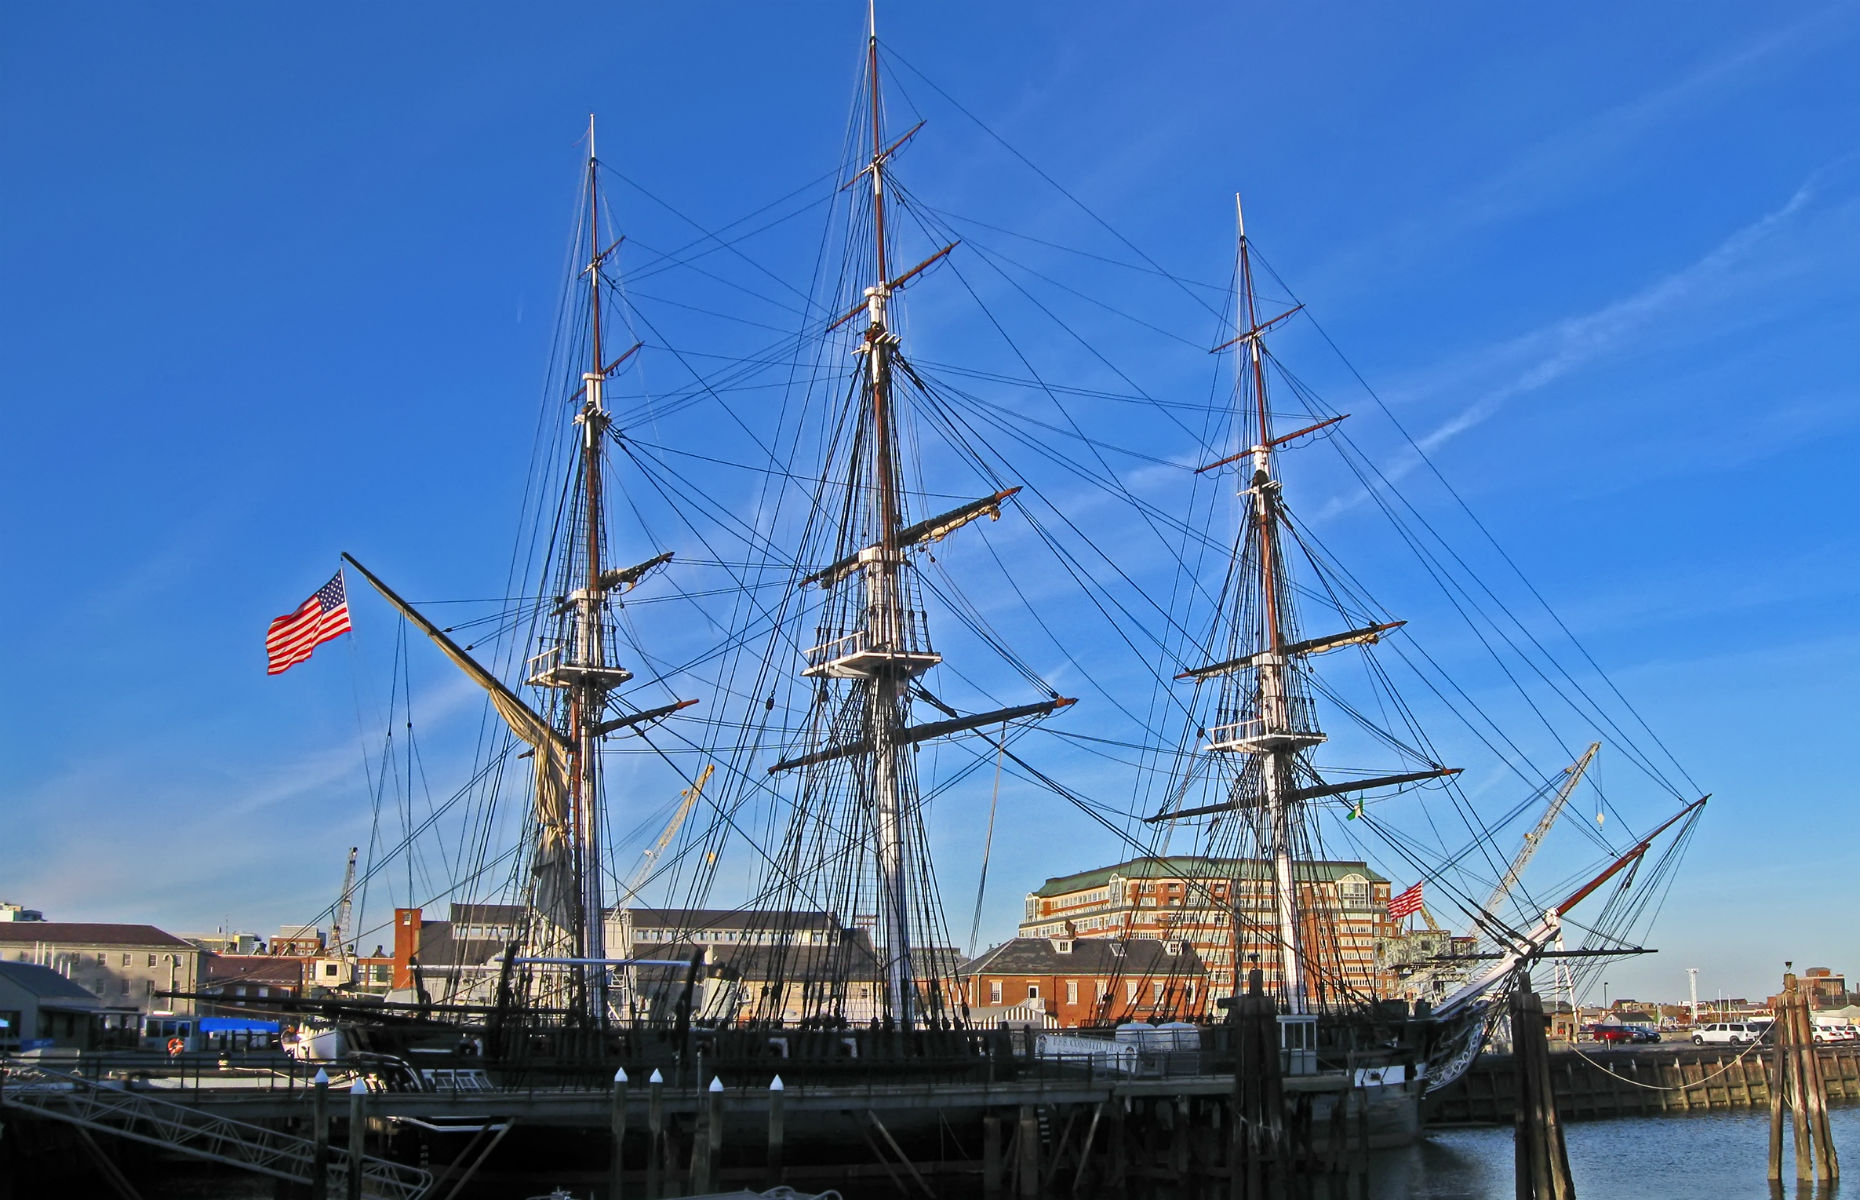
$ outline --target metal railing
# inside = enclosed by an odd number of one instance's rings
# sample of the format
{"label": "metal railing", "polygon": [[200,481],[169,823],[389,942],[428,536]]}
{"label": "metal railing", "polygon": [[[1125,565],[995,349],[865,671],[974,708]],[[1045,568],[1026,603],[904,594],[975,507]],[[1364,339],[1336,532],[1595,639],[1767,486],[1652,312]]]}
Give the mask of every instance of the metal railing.
{"label": "metal railing", "polygon": [[[316,1166],[316,1143],[262,1126],[206,1113],[114,1082],[100,1082],[78,1074],[13,1065],[0,1078],[0,1108],[8,1108],[294,1182],[310,1183]],[[362,1195],[380,1200],[419,1200],[432,1184],[432,1176],[423,1169],[367,1156],[362,1161]],[[333,1193],[347,1187],[348,1155],[328,1152],[325,1164]]]}

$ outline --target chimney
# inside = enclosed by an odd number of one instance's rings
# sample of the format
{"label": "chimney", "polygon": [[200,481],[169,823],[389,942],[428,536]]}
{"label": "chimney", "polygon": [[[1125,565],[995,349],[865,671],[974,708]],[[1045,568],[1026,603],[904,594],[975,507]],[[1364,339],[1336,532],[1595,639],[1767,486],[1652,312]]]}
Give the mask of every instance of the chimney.
{"label": "chimney", "polygon": [[411,967],[411,960],[418,955],[422,925],[422,908],[415,907],[395,909],[394,961],[393,966],[392,987],[396,989],[412,988],[414,984]]}

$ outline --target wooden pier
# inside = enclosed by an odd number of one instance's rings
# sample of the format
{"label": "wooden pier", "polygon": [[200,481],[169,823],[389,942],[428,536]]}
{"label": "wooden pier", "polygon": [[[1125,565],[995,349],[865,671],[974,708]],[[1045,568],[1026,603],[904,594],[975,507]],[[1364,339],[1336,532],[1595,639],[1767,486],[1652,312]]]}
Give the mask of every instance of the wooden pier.
{"label": "wooden pier", "polygon": [[[1748,1046],[1607,1048],[1587,1045],[1553,1047],[1549,1057],[1560,1119],[1575,1120],[1766,1107],[1770,1102],[1771,1049],[1766,1045]],[[1428,1099],[1427,1119],[1430,1126],[1509,1123],[1513,1120],[1516,1093],[1515,1068],[1511,1055],[1483,1055],[1461,1080]],[[1821,1045],[1815,1048],[1830,1101],[1860,1101],[1860,1044]]]}
{"label": "wooden pier", "polygon": [[[65,1127],[106,1147],[122,1136],[155,1144],[126,1114],[149,1107],[172,1127],[211,1131],[211,1153],[199,1153],[206,1139],[192,1136],[194,1156],[262,1172],[333,1200],[348,1191],[350,1155],[369,1166],[364,1196],[482,1195],[465,1186],[499,1185],[500,1162],[543,1162],[579,1196],[666,1197],[786,1184],[802,1190],[851,1189],[861,1196],[1025,1198],[1153,1197],[1157,1200],[1229,1200],[1363,1186],[1372,1114],[1381,1128],[1386,1115],[1343,1074],[1280,1078],[1279,1105],[1247,1114],[1236,1107],[1234,1074],[1166,1073],[1145,1077],[1067,1067],[1028,1072],[1011,1081],[857,1086],[686,1084],[618,1079],[607,1088],[354,1093],[341,1075],[319,1090],[289,1067],[240,1080],[209,1072],[139,1079],[104,1070],[91,1076],[15,1071],[0,1086],[7,1121]],[[431,1184],[395,1193],[383,1182],[389,1161],[418,1165]],[[229,1128],[254,1145],[277,1143],[262,1164],[231,1142]],[[366,1126],[359,1131],[343,1117],[365,1102]],[[168,1148],[189,1154],[189,1139],[176,1137]]]}

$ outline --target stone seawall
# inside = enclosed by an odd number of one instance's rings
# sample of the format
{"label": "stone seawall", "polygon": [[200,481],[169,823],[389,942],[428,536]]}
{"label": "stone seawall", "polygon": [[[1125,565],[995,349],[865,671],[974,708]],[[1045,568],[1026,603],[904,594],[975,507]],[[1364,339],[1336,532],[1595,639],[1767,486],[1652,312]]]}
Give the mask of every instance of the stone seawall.
{"label": "stone seawall", "polygon": [[[1552,1044],[1551,1069],[1560,1117],[1571,1120],[1765,1106],[1769,1103],[1770,1047],[1668,1047],[1604,1048],[1597,1046],[1562,1047]],[[1511,1055],[1485,1055],[1456,1083],[1428,1097],[1426,1119],[1430,1126],[1506,1123],[1512,1121],[1517,1083]],[[1816,1047],[1830,1102],[1860,1101],[1860,1044]]]}

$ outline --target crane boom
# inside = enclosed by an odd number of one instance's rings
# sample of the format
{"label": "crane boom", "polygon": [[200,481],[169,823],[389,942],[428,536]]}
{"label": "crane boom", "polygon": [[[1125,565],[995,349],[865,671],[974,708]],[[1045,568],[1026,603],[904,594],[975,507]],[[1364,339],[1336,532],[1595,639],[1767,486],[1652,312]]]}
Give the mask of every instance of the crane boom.
{"label": "crane boom", "polygon": [[1476,918],[1470,931],[1474,936],[1493,918],[1517,882],[1526,866],[1558,817],[1600,748],[1601,742],[1592,742],[1576,762],[1565,769],[1565,777],[1535,828],[1524,836],[1523,843],[1506,872]]}
{"label": "crane boom", "polygon": [[336,957],[346,963],[349,959],[346,938],[351,935],[352,899],[358,847],[351,847],[348,854],[344,877],[334,921],[332,925],[332,940]]}
{"label": "crane boom", "polygon": [[703,789],[714,769],[712,764],[705,764],[691,786],[681,792],[681,802],[653,848],[645,852],[641,864],[626,885],[617,901],[617,907],[627,907],[640,888],[644,886],[659,857],[675,837],[700,797]]}

